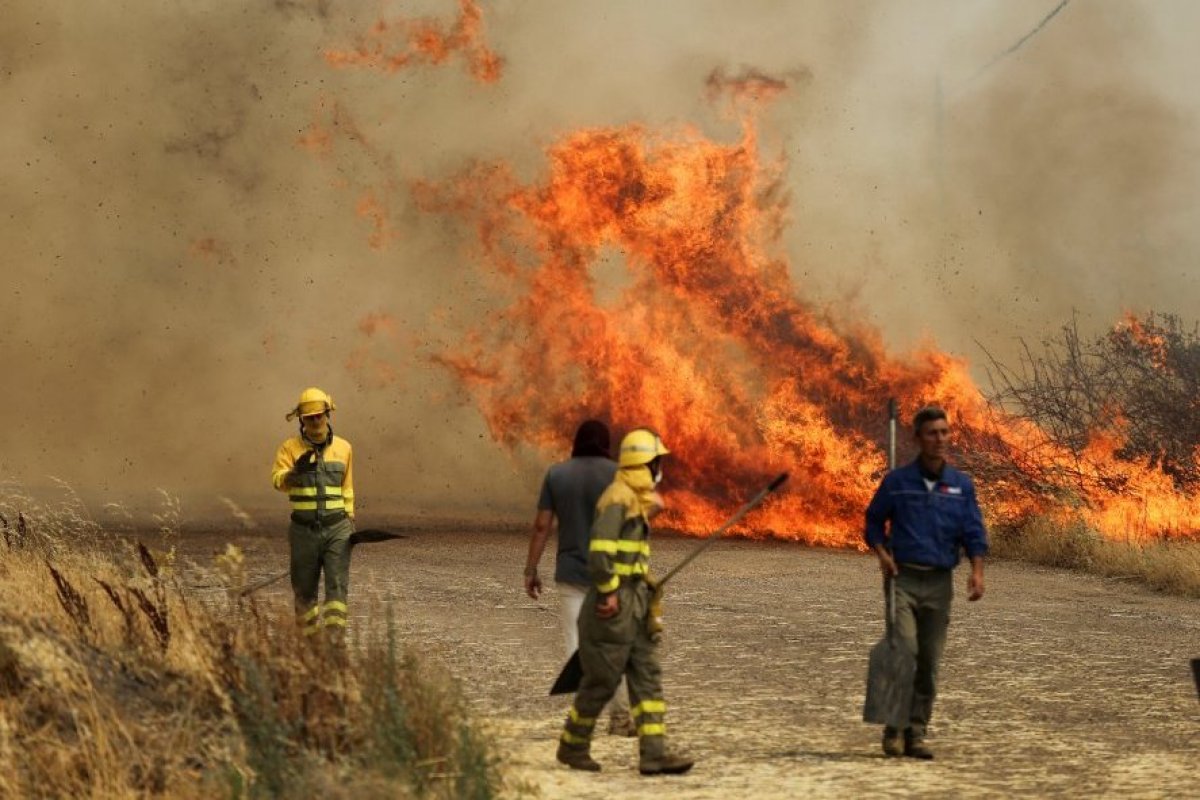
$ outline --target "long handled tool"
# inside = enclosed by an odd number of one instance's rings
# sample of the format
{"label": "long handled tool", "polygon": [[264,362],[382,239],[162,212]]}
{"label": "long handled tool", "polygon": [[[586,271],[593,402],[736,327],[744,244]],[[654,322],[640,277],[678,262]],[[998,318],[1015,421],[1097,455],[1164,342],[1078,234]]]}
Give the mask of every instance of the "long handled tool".
{"label": "long handled tool", "polygon": [[[356,531],[351,534],[349,541],[351,549],[358,544],[374,543],[405,538],[403,534],[386,531],[379,529],[366,529]],[[264,579],[243,588],[238,592],[238,597],[243,597],[268,586],[290,575],[290,569]]]}
{"label": "long handled tool", "polygon": [[[787,480],[789,474],[785,472],[780,474],[767,486],[746,503],[722,525],[702,540],[687,556],[656,583],[656,592],[661,593],[663,586],[675,575],[716,541],[728,530],[761,503]],[[554,695],[574,692],[579,688],[583,673],[579,653],[577,649],[564,665],[549,694]]]}
{"label": "long handled tool", "polygon": [[[916,664],[913,656],[903,645],[895,629],[895,589],[893,576],[887,575],[884,581],[886,619],[884,636],[870,651],[866,693],[863,711],[863,722],[882,724],[899,729],[906,727],[910,710]],[[895,400],[889,400],[889,424],[888,465],[890,471],[896,467],[896,435],[897,413]]]}

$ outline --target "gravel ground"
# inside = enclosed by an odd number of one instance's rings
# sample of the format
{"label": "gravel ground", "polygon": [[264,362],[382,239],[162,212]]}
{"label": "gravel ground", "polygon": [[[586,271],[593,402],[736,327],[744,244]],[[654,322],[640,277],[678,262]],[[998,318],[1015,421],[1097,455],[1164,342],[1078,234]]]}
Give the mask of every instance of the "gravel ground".
{"label": "gravel ground", "polygon": [[[669,791],[673,799],[726,798],[967,796],[971,797],[1200,797],[1200,703],[1189,670],[1189,658],[1200,657],[1200,601],[1158,595],[1128,583],[1013,563],[989,564],[986,598],[977,603],[965,602],[965,568],[956,575],[956,598],[930,741],[938,756],[932,763],[881,757],[878,728],[859,721],[868,652],[882,632],[879,580],[873,558],[851,553],[817,550],[776,542],[727,541],[716,545],[673,581],[667,592],[667,633],[662,649],[670,740],[698,759],[691,774],[643,779],[636,771],[636,741],[599,735],[592,752],[605,768],[599,775],[574,772],[554,762],[555,743],[568,700],[545,695],[565,657],[553,587],[536,603],[520,590],[526,534],[446,525],[407,527],[407,539],[356,550],[351,587],[352,626],[363,632],[392,608],[402,636],[415,648],[442,663],[461,680],[472,703],[495,731],[511,782],[542,798],[647,797]],[[285,536],[197,533],[183,536],[183,554],[203,562],[230,540],[245,549],[252,579],[286,568]],[[696,540],[659,536],[652,559],[660,573],[681,559]],[[287,608],[291,590],[282,582],[262,591],[263,598]],[[542,568],[552,576],[552,552]]]}

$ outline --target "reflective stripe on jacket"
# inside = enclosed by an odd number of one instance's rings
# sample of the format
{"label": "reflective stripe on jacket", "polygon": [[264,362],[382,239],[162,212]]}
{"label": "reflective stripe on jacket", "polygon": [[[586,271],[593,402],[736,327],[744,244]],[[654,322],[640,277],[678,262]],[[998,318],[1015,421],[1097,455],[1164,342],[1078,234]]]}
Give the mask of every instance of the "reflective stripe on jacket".
{"label": "reflective stripe on jacket", "polygon": [[588,566],[591,579],[601,594],[617,590],[622,578],[647,575],[650,555],[649,527],[644,516],[629,514],[633,499],[623,495],[633,492],[620,482],[614,482],[597,503],[597,515],[593,524],[589,546]]}
{"label": "reflective stripe on jacket", "polygon": [[294,521],[305,524],[339,518],[344,515],[354,517],[354,495],[352,473],[352,449],[349,442],[335,435],[319,452],[315,470],[292,474],[289,487],[283,484],[299,458],[312,447],[299,436],[288,439],[279,448],[272,471],[272,483],[276,489],[288,493]]}

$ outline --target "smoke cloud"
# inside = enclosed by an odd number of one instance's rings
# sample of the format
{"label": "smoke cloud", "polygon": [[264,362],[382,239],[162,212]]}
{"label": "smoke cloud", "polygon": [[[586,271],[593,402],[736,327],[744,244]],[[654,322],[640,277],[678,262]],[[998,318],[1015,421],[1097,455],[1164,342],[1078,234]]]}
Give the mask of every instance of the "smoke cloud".
{"label": "smoke cloud", "polygon": [[808,298],[846,320],[874,325],[901,351],[925,339],[977,361],[977,341],[1004,356],[1020,335],[1036,341],[1079,310],[1085,327],[1107,326],[1124,310],[1156,309],[1193,318],[1200,280],[1190,263],[1196,252],[1195,95],[1189,83],[1199,11],[1189,3],[1072,2],[1013,52],[1005,54],[1059,4],[1051,0],[886,3],[870,2],[483,2],[481,37],[504,64],[496,82],[478,81],[478,49],[389,71],[331,64],[329,51],[353,49],[378,20],[420,19],[449,31],[464,7],[446,0],[416,3],[220,2],[0,1],[0,101],[8,112],[0,133],[4,291],[0,296],[0,357],[4,365],[9,433],[3,472],[34,487],[57,475],[92,499],[137,501],[159,486],[185,498],[185,511],[228,496],[252,507],[282,507],[266,482],[273,449],[292,429],[282,416],[307,384],[329,389],[340,406],[333,425],[355,444],[363,510],[521,514],[531,509],[539,473],[552,453],[503,449],[429,356],[496,308],[487,277],[473,267],[474,232],[420,210],[411,188],[503,159],[523,181],[541,175],[545,148],[571,129],[638,123],[652,128],[689,125],[718,140],[736,141],[739,124],[711,101],[709,77],[755,75],[788,83],[758,120],[764,155],[786,158],[790,216],[782,240],[793,276]]}

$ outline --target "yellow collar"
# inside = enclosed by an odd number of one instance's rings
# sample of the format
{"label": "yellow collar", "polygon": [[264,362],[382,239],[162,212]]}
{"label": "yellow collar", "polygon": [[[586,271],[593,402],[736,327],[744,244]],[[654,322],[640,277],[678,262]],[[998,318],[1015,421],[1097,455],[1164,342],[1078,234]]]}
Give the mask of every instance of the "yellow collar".
{"label": "yellow collar", "polygon": [[629,509],[630,516],[641,516],[648,519],[651,509],[657,505],[661,505],[661,499],[657,493],[650,470],[644,466],[619,469],[616,474],[615,481],[627,487],[636,499],[637,507]]}

